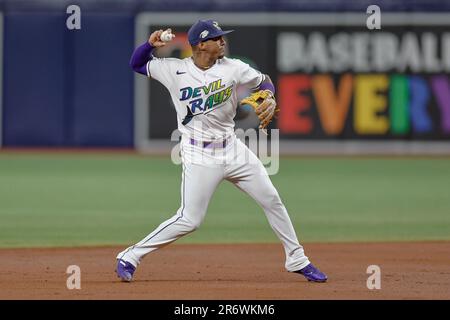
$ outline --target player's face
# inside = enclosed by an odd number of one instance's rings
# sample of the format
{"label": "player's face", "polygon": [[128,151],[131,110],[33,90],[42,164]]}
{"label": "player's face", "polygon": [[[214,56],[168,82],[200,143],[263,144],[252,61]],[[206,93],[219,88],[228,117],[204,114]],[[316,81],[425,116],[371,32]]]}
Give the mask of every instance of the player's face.
{"label": "player's face", "polygon": [[223,58],[225,54],[225,47],[226,43],[223,37],[224,36],[218,36],[220,37],[213,38],[206,41],[204,43],[206,46],[206,51],[210,53],[214,58],[219,59]]}

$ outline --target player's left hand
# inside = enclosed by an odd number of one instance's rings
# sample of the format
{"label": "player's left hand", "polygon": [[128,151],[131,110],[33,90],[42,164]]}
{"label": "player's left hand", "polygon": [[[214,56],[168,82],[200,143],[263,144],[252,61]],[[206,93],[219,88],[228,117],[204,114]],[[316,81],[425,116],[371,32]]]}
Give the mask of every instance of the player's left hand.
{"label": "player's left hand", "polygon": [[278,111],[276,102],[271,91],[267,90],[262,90],[255,92],[251,95],[240,102],[241,105],[246,104],[250,105],[254,108],[255,112],[260,120],[259,129],[265,129],[269,124],[272,120],[274,116]]}
{"label": "player's left hand", "polygon": [[258,106],[258,107],[255,111],[258,116],[259,120],[260,118],[260,123],[259,128],[261,129],[265,129],[269,124],[272,120],[274,116],[277,111],[276,107],[277,105],[275,100],[272,96],[267,98]]}

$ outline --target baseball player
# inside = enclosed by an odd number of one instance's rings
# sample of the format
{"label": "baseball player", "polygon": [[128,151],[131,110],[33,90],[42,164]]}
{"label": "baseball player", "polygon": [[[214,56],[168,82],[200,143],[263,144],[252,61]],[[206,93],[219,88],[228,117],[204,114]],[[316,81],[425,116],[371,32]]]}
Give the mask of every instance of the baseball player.
{"label": "baseball player", "polygon": [[325,282],[328,277],[310,262],[298,240],[287,211],[260,160],[235,136],[233,119],[238,105],[236,89],[237,85],[245,85],[255,92],[252,102],[263,101],[257,104],[256,112],[261,120],[260,129],[266,128],[276,111],[275,89],[270,78],[237,59],[231,59],[224,56],[226,43],[223,36],[233,31],[223,31],[216,21],[208,20],[199,20],[188,30],[188,40],[192,48],[193,56],[185,59],[167,58],[157,58],[151,55],[156,48],[164,47],[173,36],[171,29],[154,31],[150,36],[147,42],[136,48],[131,58],[130,64],[134,71],[157,80],[168,89],[177,112],[178,128],[182,134],[180,145],[182,164],[181,205],[175,215],[161,224],[152,232],[139,242],[129,247],[117,255],[117,275],[123,281],[130,282],[138,265],[146,255],[173,242],[197,229],[204,219],[210,199],[221,181],[228,180],[253,198],[263,209],[270,225],[284,246],[286,256],[285,267],[287,271],[302,274],[307,280],[315,282]]}

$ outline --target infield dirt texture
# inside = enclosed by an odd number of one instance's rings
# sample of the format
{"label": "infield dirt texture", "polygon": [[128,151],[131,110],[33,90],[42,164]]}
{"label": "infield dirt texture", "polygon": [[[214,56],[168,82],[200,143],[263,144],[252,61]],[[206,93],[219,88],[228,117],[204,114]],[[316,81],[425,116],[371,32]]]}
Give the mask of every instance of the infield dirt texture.
{"label": "infield dirt texture", "polygon": [[[279,173],[272,178],[288,210],[300,240],[312,261],[330,277],[327,284],[308,283],[302,276],[284,271],[284,251],[268,225],[261,209],[247,196],[225,182],[218,189],[212,200],[204,223],[198,231],[167,247],[146,257],[136,273],[135,282],[128,284],[119,282],[115,274],[115,255],[125,247],[141,239],[163,221],[175,213],[180,201],[180,168],[172,164],[169,158],[153,158],[128,154],[87,154],[21,153],[1,152],[0,157],[0,292],[0,299],[413,299],[450,299],[450,159],[441,158],[282,158]],[[68,265],[78,265],[81,269],[81,290],[67,290]],[[366,286],[369,265],[378,265],[381,269],[381,290],[369,290]]]}

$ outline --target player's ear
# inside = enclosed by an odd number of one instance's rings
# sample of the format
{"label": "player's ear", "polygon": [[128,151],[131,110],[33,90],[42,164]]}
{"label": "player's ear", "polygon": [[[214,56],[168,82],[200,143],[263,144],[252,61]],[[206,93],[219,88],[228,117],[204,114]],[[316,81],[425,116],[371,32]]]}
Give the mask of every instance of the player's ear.
{"label": "player's ear", "polygon": [[197,46],[197,47],[200,51],[204,51],[206,48],[206,42],[200,42]]}

